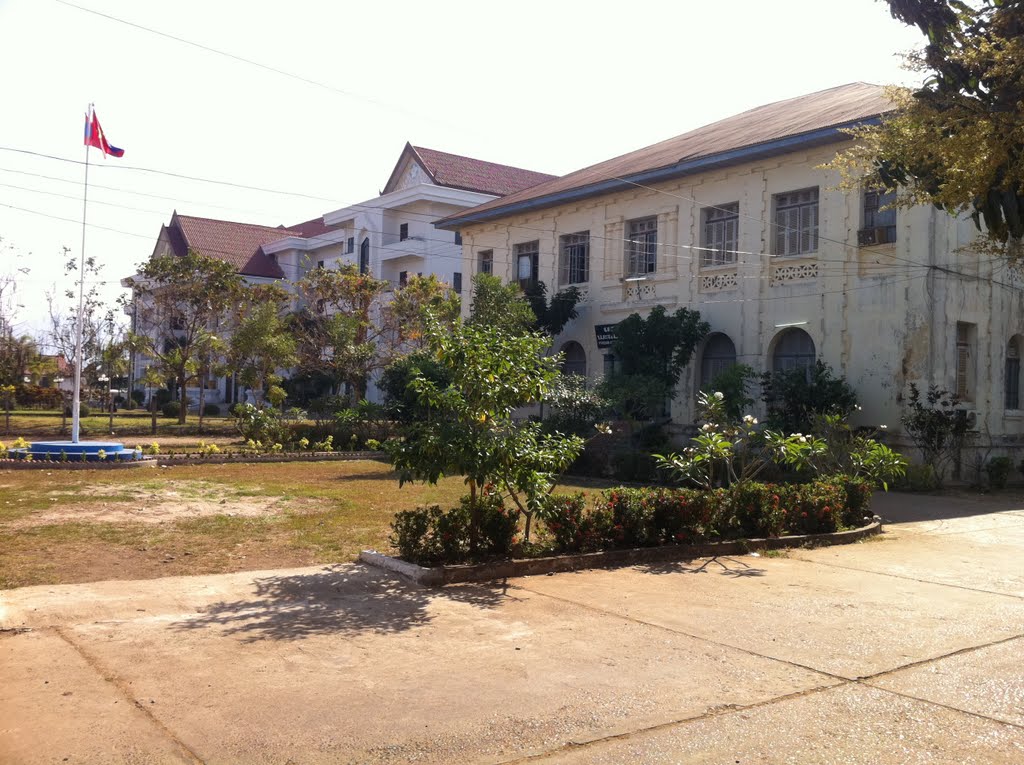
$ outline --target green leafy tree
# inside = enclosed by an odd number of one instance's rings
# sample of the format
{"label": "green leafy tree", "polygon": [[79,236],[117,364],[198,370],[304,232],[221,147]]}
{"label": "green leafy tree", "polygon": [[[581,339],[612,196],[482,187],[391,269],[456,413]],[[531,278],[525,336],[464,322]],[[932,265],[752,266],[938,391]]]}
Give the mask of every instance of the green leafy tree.
{"label": "green leafy tree", "polygon": [[711,330],[709,324],[701,319],[699,312],[683,308],[669,315],[663,305],[654,306],[646,318],[634,313],[616,325],[613,349],[617,365],[616,370],[605,378],[602,388],[603,394],[615,404],[623,414],[632,419],[649,419],[658,415],[666,401],[674,399],[681,372],[689,362],[697,346]]}
{"label": "green leafy tree", "polygon": [[382,314],[390,335],[388,348],[383,349],[389,363],[402,355],[423,350],[426,346],[426,322],[428,314],[443,325],[452,326],[460,319],[461,301],[458,295],[446,284],[438,279],[436,275],[431,274],[426,276],[411,276],[406,285],[396,290],[392,300],[383,307]]}
{"label": "green leafy tree", "polygon": [[763,373],[761,381],[762,396],[767,406],[767,423],[769,427],[789,433],[810,431],[816,415],[832,414],[846,417],[857,408],[857,394],[844,378],[835,376],[830,366],[819,360],[810,369],[796,368],[784,371]]}
{"label": "green leafy tree", "polygon": [[539,423],[516,423],[511,419],[514,409],[539,400],[550,390],[559,373],[559,357],[542,355],[550,339],[540,334],[521,334],[505,328],[467,324],[449,327],[427,320],[428,350],[450,381],[444,386],[420,373],[408,384],[426,410],[426,419],[411,423],[404,439],[388,442],[388,449],[401,481],[420,480],[435,483],[444,475],[463,475],[468,485],[472,512],[471,544],[475,552],[478,543],[480,518],[478,496],[482,486],[494,484],[527,519],[527,534],[533,514],[542,509],[558,475],[577,457],[584,443],[580,437],[543,433]]}
{"label": "green leafy tree", "polygon": [[174,380],[178,388],[179,400],[178,423],[185,423],[187,413],[187,385],[198,374],[204,356],[209,353],[213,330],[236,302],[243,283],[242,278],[231,264],[190,251],[186,256],[169,255],[153,257],[140,268],[138,278],[130,281],[137,325],[130,338],[136,350],[149,358],[161,374]]}
{"label": "green leafy tree", "polygon": [[290,367],[297,362],[296,341],[283,314],[289,298],[286,291],[278,285],[256,285],[245,289],[242,294],[227,350],[228,366],[237,372],[239,382],[255,391],[258,404],[262,405],[266,392],[273,386],[279,385],[283,379],[276,371]]}
{"label": "green leafy tree", "polygon": [[578,287],[571,286],[557,292],[548,301],[546,284],[538,281],[524,292],[535,318],[532,328],[536,331],[542,332],[552,337],[558,336],[567,324],[578,316],[576,307],[582,297]]}
{"label": "green leafy tree", "polygon": [[933,469],[937,486],[941,489],[948,467],[959,460],[964,445],[970,438],[967,412],[960,408],[960,399],[953,393],[932,384],[923,397],[917,386],[912,383],[909,389],[909,404],[902,418],[903,428],[920,452],[924,463]]}
{"label": "green leafy tree", "polygon": [[474,326],[491,327],[518,334],[529,332],[536,322],[536,316],[518,284],[502,284],[500,278],[487,274],[477,274],[473,280],[473,296],[469,324]]}
{"label": "green leafy tree", "polygon": [[919,28],[928,40],[923,48],[905,57],[907,68],[924,78],[919,89],[892,88],[888,92],[897,110],[876,126],[869,126],[853,131],[858,143],[832,163],[844,173],[846,187],[858,187],[864,182],[897,194],[897,206],[932,204],[951,213],[969,213],[987,237],[988,248],[1019,258],[1024,234],[1024,62],[1024,6],[1017,0],[981,0],[969,3],[958,0],[886,0],[895,19]]}
{"label": "green leafy tree", "polygon": [[387,365],[389,354],[382,352],[386,347],[389,329],[376,319],[388,286],[387,282],[359,272],[355,266],[348,264],[336,269],[317,268],[312,270],[295,285],[304,307],[291,321],[297,344],[298,364],[303,373],[325,373],[336,386],[347,383],[353,387],[355,400],[364,399],[369,376]]}
{"label": "green leafy tree", "polygon": [[749,408],[753,405],[754,401],[749,395],[750,386],[757,377],[757,373],[748,365],[740,364],[733,364],[715,377],[704,392],[708,393],[721,392],[723,396],[723,409],[726,416],[734,422],[742,418]]}

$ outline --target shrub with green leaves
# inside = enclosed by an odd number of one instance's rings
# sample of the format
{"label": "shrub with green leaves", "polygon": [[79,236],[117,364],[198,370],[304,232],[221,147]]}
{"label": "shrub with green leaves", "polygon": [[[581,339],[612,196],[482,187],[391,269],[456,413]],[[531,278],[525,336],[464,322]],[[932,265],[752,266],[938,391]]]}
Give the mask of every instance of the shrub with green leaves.
{"label": "shrub with green leaves", "polygon": [[256,442],[271,443],[287,441],[288,429],[286,424],[276,410],[259,408],[251,404],[240,404],[235,407],[236,427],[242,438]]}
{"label": "shrub with green leaves", "polygon": [[949,465],[960,460],[961,452],[969,437],[967,414],[960,406],[960,400],[956,394],[935,385],[930,386],[923,398],[917,386],[911,382],[909,389],[909,405],[902,419],[904,429],[921,453],[923,461],[933,469],[937,487],[941,488]]}
{"label": "shrub with green leaves", "polygon": [[764,373],[761,380],[762,397],[767,407],[766,423],[769,428],[786,433],[811,431],[813,415],[828,414],[849,415],[857,407],[857,394],[844,378],[835,376],[830,366],[819,360],[810,369],[798,368],[782,371]]}
{"label": "shrub with green leaves", "polygon": [[988,476],[991,487],[995,489],[1005,489],[1009,476],[1012,470],[1012,462],[1009,457],[1003,456],[999,456],[989,460],[985,466],[985,470]]}

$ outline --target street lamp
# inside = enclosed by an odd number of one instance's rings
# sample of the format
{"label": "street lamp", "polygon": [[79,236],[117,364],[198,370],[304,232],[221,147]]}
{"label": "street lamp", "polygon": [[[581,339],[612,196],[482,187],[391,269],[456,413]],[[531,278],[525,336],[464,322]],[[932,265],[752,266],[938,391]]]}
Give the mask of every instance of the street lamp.
{"label": "street lamp", "polygon": [[64,391],[62,385],[65,380],[61,375],[54,378],[54,382],[60,396],[60,408],[62,419],[61,432],[62,436],[66,430],[66,423],[67,407],[66,407]]}
{"label": "street lamp", "polygon": [[101,384],[106,383],[107,388],[106,395],[106,407],[109,418],[109,429],[112,434],[113,432],[113,411],[111,387],[111,378],[105,374],[100,374],[97,379]]}

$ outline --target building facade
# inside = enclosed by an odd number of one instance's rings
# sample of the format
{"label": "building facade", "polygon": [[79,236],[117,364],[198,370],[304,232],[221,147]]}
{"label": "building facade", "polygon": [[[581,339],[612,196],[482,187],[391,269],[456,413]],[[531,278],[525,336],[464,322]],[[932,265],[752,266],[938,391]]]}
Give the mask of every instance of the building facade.
{"label": "building facade", "polygon": [[885,207],[890,200],[868,189],[856,194],[840,191],[838,172],[821,167],[851,142],[845,128],[877,120],[891,108],[878,86],[856,83],[759,108],[449,217],[438,225],[462,232],[464,273],[486,271],[523,284],[539,279],[555,290],[575,284],[584,295],[578,316],[554,342],[572,368],[595,380],[615,365],[609,346],[613,324],[635,312],[643,314],[655,305],[698,310],[712,330],[685,371],[671,412],[674,423],[685,426],[694,422],[696,394],[727,366],[742,362],[758,372],[788,369],[824,360],[856,389],[862,408],[854,424],[886,425],[898,440],[909,383],[935,384],[961,395],[980,450],[1014,451],[1024,422],[1019,369],[1024,333],[1024,300],[1020,281],[1003,261],[962,250],[978,237],[972,222],[924,207],[896,211]]}

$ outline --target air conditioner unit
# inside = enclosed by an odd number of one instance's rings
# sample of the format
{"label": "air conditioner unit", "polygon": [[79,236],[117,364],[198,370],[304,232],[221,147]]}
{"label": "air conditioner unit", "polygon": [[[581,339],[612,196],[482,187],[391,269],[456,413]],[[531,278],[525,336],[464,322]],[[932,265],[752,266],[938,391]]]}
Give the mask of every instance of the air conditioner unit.
{"label": "air conditioner unit", "polygon": [[880,227],[861,229],[858,232],[858,244],[861,246],[870,246],[890,243],[895,241],[895,231],[893,227],[888,227],[884,226]]}

